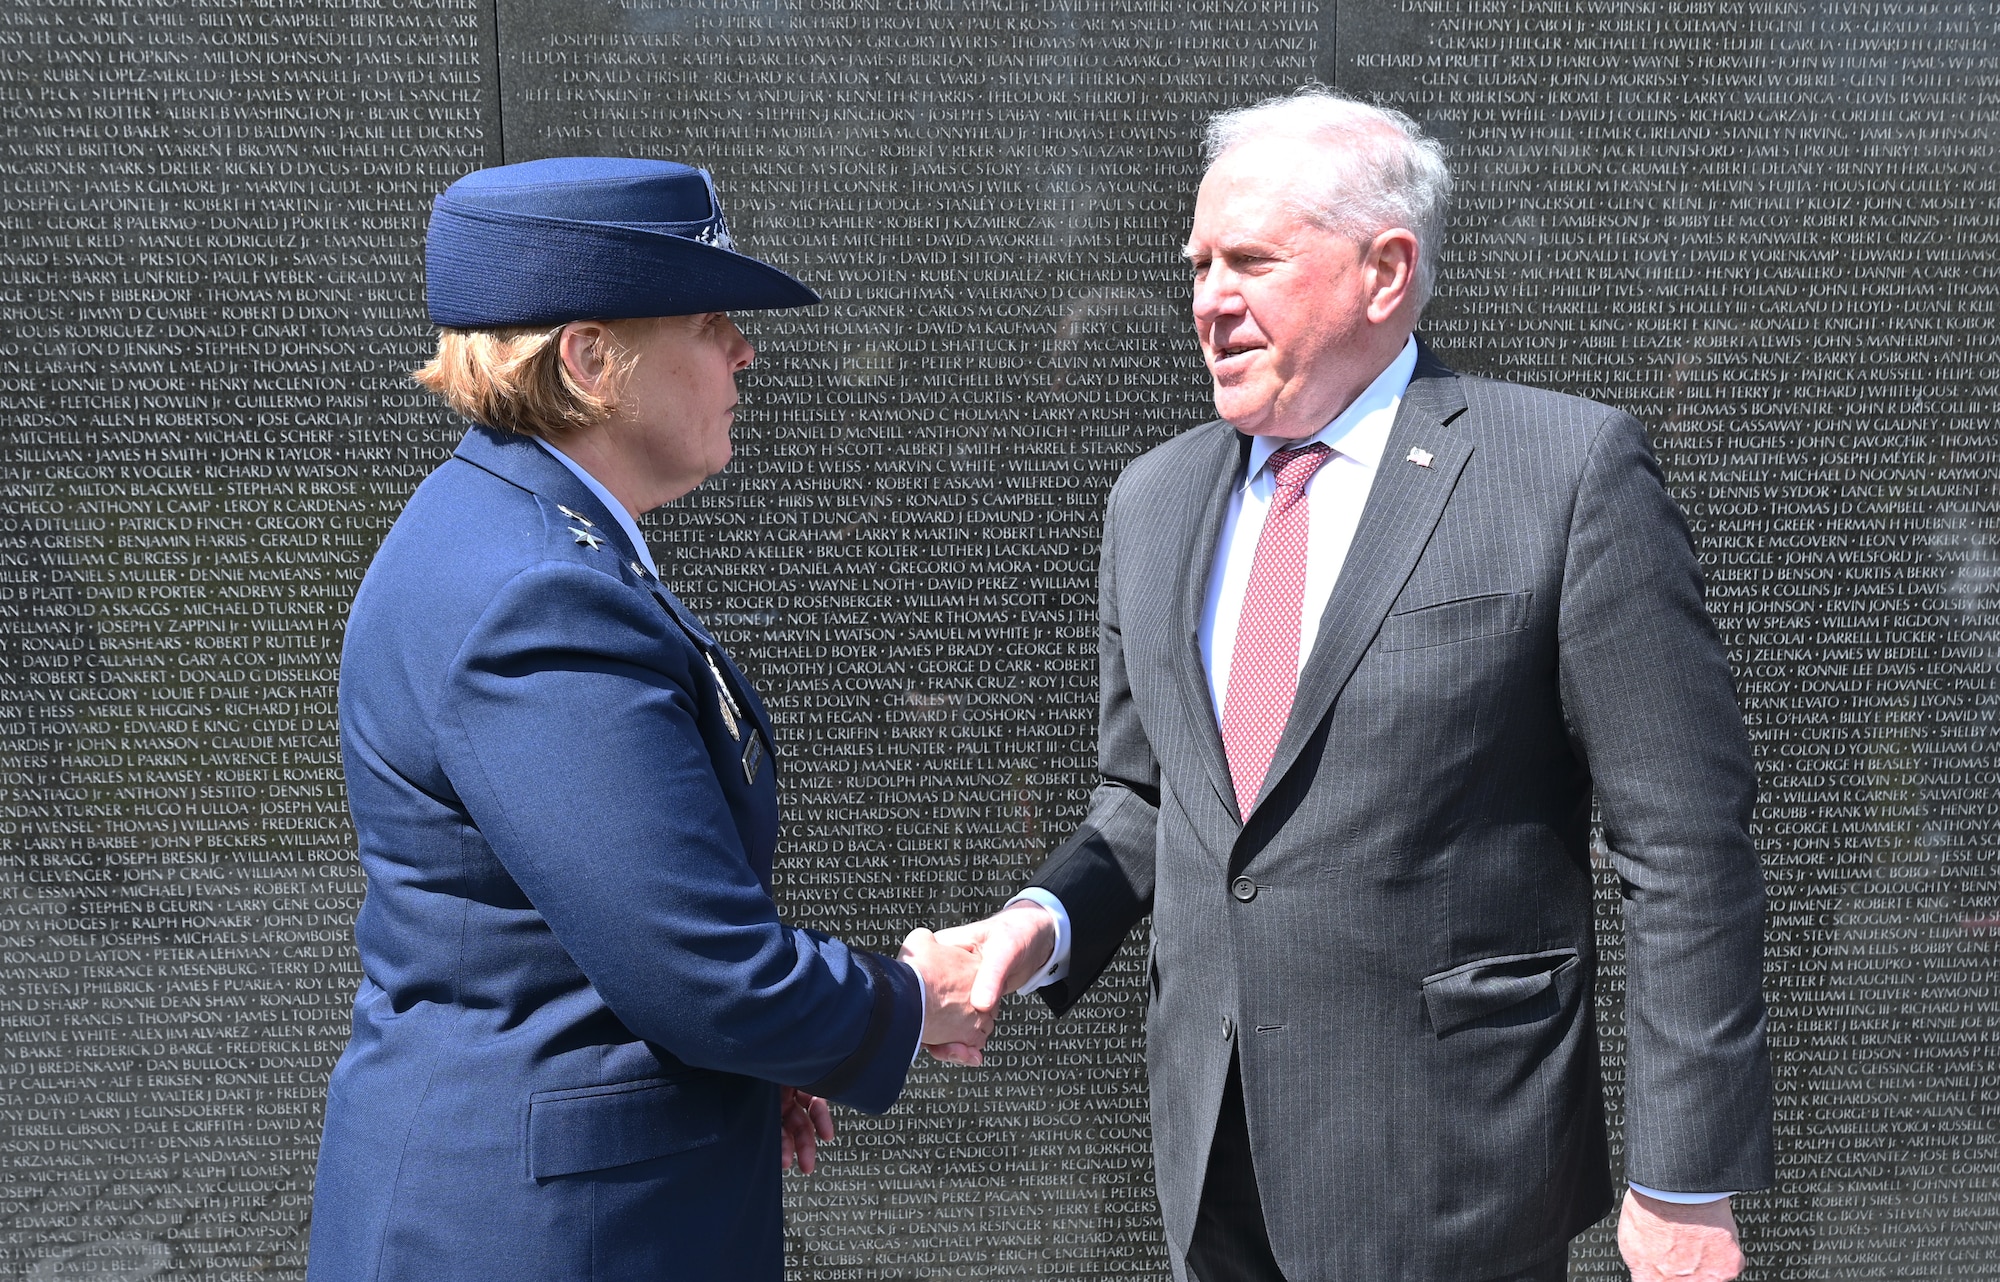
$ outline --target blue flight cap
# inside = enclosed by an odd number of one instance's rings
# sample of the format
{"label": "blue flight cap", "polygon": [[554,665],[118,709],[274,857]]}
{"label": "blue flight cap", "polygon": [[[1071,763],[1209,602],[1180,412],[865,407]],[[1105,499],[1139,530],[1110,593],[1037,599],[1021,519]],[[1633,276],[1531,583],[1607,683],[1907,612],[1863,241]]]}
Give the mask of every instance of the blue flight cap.
{"label": "blue flight cap", "polygon": [[572,321],[798,307],[818,303],[820,295],[788,273],[736,251],[708,171],[660,160],[566,157],[480,169],[451,184],[434,202],[426,239],[426,300],[430,319],[439,326],[467,328],[551,325]]}

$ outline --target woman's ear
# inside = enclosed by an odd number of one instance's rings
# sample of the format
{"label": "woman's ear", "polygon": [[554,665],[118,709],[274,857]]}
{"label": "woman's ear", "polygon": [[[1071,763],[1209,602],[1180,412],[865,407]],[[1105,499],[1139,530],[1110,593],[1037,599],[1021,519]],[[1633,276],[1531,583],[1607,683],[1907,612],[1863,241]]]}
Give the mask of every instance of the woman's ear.
{"label": "woman's ear", "polygon": [[609,404],[614,400],[616,377],[621,349],[609,327],[601,321],[578,321],[564,325],[558,340],[559,356],[566,372],[577,388],[591,398]]}

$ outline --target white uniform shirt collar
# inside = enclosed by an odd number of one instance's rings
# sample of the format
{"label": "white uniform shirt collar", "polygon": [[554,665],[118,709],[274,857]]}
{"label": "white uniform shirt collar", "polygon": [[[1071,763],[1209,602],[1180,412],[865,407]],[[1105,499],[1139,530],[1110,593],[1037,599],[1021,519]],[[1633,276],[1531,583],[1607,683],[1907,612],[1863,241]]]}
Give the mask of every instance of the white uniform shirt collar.
{"label": "white uniform shirt collar", "polygon": [[648,571],[657,579],[659,575],[649,549],[636,522],[606,487],[575,461],[545,440],[537,439],[537,443],[579,479],[600,501],[618,523]]}
{"label": "white uniform shirt collar", "polygon": [[1397,410],[1413,376],[1418,354],[1417,342],[1413,335],[1395,358],[1348,407],[1323,429],[1302,441],[1290,442],[1263,436],[1253,438],[1244,483],[1255,479],[1271,456],[1280,450],[1321,442],[1372,470],[1379,465]]}

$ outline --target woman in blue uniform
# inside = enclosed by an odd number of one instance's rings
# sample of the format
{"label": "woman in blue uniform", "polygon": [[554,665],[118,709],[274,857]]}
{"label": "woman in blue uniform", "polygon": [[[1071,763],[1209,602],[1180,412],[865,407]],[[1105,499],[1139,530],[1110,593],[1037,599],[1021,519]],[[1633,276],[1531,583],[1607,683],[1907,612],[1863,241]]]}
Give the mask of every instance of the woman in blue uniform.
{"label": "woman in blue uniform", "polygon": [[971,959],[917,930],[894,960],[780,922],[769,892],[778,817],[773,726],[745,677],[664,582],[633,518],[690,490],[728,463],[736,374],[753,356],[727,311],[810,305],[818,296],[782,271],[735,252],[707,173],[658,160],[555,159],[477,171],[438,197],[427,238],[427,297],[440,351],[416,377],[478,424],[417,491],[380,548],[349,614],[340,679],[341,747],[367,891],[355,930],[364,970],[349,1043],[332,1076],[312,1215],[311,1280],[776,1279],[782,1275],[781,1170],[831,1134],[825,1098],[880,1112],[896,1100],[919,1042],[982,1041],[987,1027],[965,1001]]}

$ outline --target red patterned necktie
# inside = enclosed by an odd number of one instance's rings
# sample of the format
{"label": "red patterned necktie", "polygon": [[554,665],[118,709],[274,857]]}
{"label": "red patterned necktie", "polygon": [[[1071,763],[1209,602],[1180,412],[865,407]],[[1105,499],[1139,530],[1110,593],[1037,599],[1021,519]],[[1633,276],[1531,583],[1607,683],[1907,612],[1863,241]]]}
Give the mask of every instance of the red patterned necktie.
{"label": "red patterned necktie", "polygon": [[1279,450],[1267,461],[1277,486],[1260,535],[1236,630],[1221,732],[1241,816],[1247,817],[1263,783],[1292,706],[1297,687],[1302,605],[1308,558],[1309,509],[1305,486],[1333,451],[1327,445],[1317,443],[1303,448]]}

